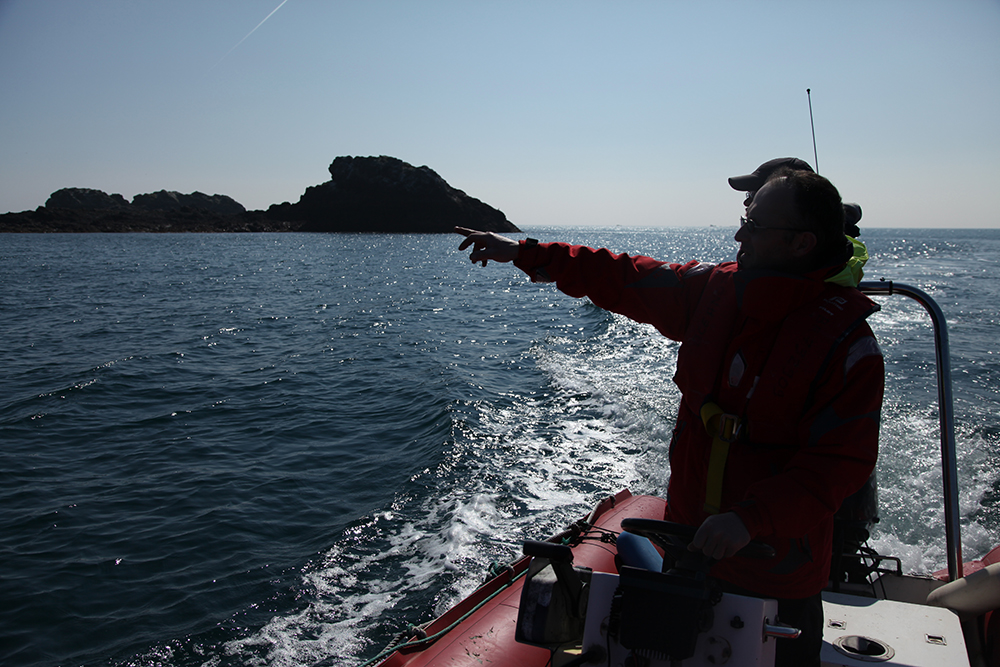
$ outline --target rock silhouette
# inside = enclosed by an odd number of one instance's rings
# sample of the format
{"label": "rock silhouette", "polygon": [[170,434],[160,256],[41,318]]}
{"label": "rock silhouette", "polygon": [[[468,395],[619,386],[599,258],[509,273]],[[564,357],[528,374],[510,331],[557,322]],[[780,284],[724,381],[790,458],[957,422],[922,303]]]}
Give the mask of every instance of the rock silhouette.
{"label": "rock silhouette", "polygon": [[228,196],[216,194],[211,196],[197,191],[187,195],[171,191],[160,190],[156,193],[136,195],[132,201],[132,205],[149,210],[178,210],[186,207],[199,210],[210,211],[222,214],[240,214],[246,211],[245,207]]}
{"label": "rock silhouette", "polygon": [[161,190],[153,193],[136,195],[130,202],[121,195],[85,188],[65,188],[52,193],[44,205],[34,210],[0,215],[0,232],[252,232],[275,231],[415,233],[449,233],[456,225],[497,232],[519,232],[502,212],[452,187],[427,166],[415,167],[394,157],[343,157],[335,158],[329,169],[332,180],[306,189],[298,202],[273,205],[266,211],[248,211],[231,197],[194,192],[190,194]]}
{"label": "rock silhouette", "polygon": [[65,188],[52,193],[46,202],[45,207],[51,209],[62,208],[76,210],[86,210],[127,209],[131,204],[120,194],[114,194],[110,195],[100,190],[83,188]]}
{"label": "rock silhouette", "polygon": [[416,167],[396,158],[382,156],[378,157],[337,157],[329,167],[332,180],[307,189],[296,204],[283,204],[268,208],[268,214],[280,219],[300,220],[304,223],[302,230],[315,231],[362,232],[403,232],[417,230],[430,233],[448,233],[456,225],[489,231],[506,232],[519,231],[500,211],[452,187],[428,166]]}

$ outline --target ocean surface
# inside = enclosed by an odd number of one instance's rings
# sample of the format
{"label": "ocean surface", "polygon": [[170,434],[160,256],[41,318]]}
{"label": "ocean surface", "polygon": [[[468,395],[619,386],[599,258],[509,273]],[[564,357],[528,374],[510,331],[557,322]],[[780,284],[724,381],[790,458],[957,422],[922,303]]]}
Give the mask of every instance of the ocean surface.
{"label": "ocean surface", "polygon": [[[669,474],[666,451],[679,395],[671,381],[677,346],[652,330],[528,280],[512,265],[473,266],[457,248],[459,236],[258,234],[0,235],[0,663],[6,666],[361,666],[408,624],[428,621],[480,584],[491,564],[514,561],[524,538],[544,538],[582,515],[601,497],[627,487],[635,493],[663,493]],[[865,279],[885,278],[918,286],[938,300],[950,324],[964,557],[979,558],[1000,539],[1000,230],[863,230],[872,258]],[[928,572],[945,566],[934,360],[930,320],[915,301],[877,296],[884,309],[871,320],[887,360],[888,384],[878,470],[882,510],[873,545],[902,558],[905,570]],[[675,261],[733,259],[735,229],[532,229],[532,237],[588,244]]]}

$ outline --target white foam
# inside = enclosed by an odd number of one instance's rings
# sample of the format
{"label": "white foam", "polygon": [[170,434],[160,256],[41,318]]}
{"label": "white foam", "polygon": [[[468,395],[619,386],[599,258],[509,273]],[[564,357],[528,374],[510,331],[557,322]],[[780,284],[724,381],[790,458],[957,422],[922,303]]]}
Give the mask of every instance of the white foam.
{"label": "white foam", "polygon": [[[940,433],[936,411],[913,412],[914,407],[903,404],[888,407],[880,438],[879,493],[881,522],[875,527],[872,543],[879,552],[901,557],[904,571],[926,574],[945,568],[947,564],[945,537],[943,481],[941,464]],[[959,504],[963,561],[979,558],[1000,541],[1000,528],[986,528],[978,518],[982,499],[994,486],[1000,473],[990,462],[989,445],[979,436],[969,438],[958,435],[956,439]]]}
{"label": "white foam", "polygon": [[[410,490],[400,493],[392,509],[354,528],[302,577],[313,599],[304,610],[275,618],[253,636],[228,643],[226,649],[246,663],[278,667],[334,659],[349,664],[375,652],[377,643],[407,623],[428,620],[426,609],[437,615],[479,586],[491,561],[508,562],[517,557],[522,539],[546,537],[583,515],[601,496],[627,487],[638,493],[663,494],[669,474],[667,449],[680,395],[671,381],[678,347],[648,327],[617,316],[595,313],[592,306],[574,306],[573,316],[591,321],[584,333],[571,326],[535,345],[528,355],[549,380],[544,391],[502,396],[466,406],[475,413],[462,419],[440,465],[412,477]],[[872,542],[879,552],[901,557],[905,571],[930,572],[946,566],[936,412],[926,409],[915,413],[904,398],[894,394],[887,408],[879,467],[882,522],[876,526]],[[982,442],[966,439],[958,442],[965,553],[980,555],[1000,537],[974,519],[981,499],[998,475],[988,463]],[[919,312],[905,311],[882,326],[890,340],[926,323]]]}

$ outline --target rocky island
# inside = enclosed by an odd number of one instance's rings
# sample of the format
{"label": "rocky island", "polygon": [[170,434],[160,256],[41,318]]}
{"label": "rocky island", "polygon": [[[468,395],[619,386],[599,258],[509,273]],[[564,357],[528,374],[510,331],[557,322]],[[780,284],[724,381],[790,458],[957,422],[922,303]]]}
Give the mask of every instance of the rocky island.
{"label": "rocky island", "polygon": [[34,210],[0,215],[0,232],[320,232],[449,233],[455,225],[488,231],[520,232],[502,212],[454,188],[427,166],[415,167],[394,157],[360,157],[340,156],[328,167],[332,180],[306,189],[297,202],[271,205],[266,211],[250,211],[228,196],[165,191],[136,195],[130,202],[120,194],[109,194],[96,189],[67,188],[54,192],[44,205]]}

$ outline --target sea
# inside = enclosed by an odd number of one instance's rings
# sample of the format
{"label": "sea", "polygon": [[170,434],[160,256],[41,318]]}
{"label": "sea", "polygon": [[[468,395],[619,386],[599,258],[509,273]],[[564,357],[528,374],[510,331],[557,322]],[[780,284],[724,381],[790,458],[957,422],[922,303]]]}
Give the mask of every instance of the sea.
{"label": "sea", "polygon": [[[396,632],[434,617],[476,588],[492,568],[517,559],[522,542],[556,533],[614,491],[662,495],[671,472],[666,454],[679,394],[672,382],[677,346],[652,329],[530,281],[512,265],[473,265],[451,235],[282,234],[4,234],[0,241],[0,664],[9,667],[322,667],[363,665],[377,657]],[[1000,542],[1000,230],[862,229],[870,254],[865,280],[885,279],[918,287],[938,302],[948,320],[955,404],[963,557],[979,558]],[[900,557],[905,571],[929,573],[946,566],[936,378],[931,320],[920,304],[899,295],[876,297],[883,309],[871,321],[887,361],[887,388],[878,467],[881,513],[871,541],[878,550]],[[604,247],[673,261],[734,259],[734,228],[552,228],[526,229],[532,237]]]}

